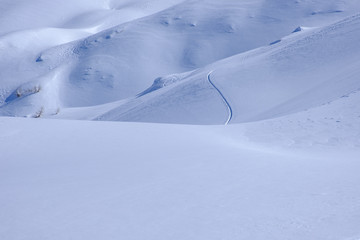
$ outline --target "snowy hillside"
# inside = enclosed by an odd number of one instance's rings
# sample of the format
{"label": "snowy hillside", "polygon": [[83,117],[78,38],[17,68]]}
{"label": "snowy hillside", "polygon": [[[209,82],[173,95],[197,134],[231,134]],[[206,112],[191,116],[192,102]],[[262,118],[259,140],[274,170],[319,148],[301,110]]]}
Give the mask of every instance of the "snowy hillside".
{"label": "snowy hillside", "polygon": [[[39,0],[30,6],[27,2],[21,0],[14,11],[5,11],[15,7],[10,1],[4,11],[4,21],[8,23],[0,40],[0,47],[3,53],[0,58],[2,82],[0,92],[0,114],[10,116],[36,116],[39,111],[43,117],[54,115],[70,107],[90,107],[125,99],[133,105],[133,98],[147,89],[157,78],[184,72],[224,69],[218,61],[241,53],[245,54],[231,59],[229,65],[243,70],[230,70],[229,75],[241,75],[266,66],[267,70],[260,72],[266,76],[280,68],[290,68],[285,73],[281,70],[277,73],[282,80],[286,74],[297,75],[288,83],[299,82],[300,73],[294,71],[309,70],[296,67],[307,62],[314,68],[325,67],[320,59],[327,59],[321,54],[330,48],[333,57],[343,50],[349,51],[348,41],[355,45],[359,34],[351,32],[351,23],[341,25],[344,18],[356,15],[360,7],[355,1],[288,1],[223,1],[216,3],[212,1],[113,1],[109,2],[95,1],[90,5],[80,1],[69,11],[56,18],[57,5],[66,8],[67,3],[47,3]],[[179,114],[186,115],[184,119],[163,108],[154,110],[138,106],[143,99],[136,100],[136,109],[128,113],[122,102],[116,111],[116,116],[108,114],[100,119],[115,120],[187,123],[220,123],[219,117],[224,111],[221,100],[213,89],[206,89],[206,72],[199,75],[202,82],[192,81],[197,87],[201,99],[194,99],[194,85],[184,92],[178,92],[173,96],[163,96],[156,100],[168,105],[180,105],[184,112]],[[295,93],[290,89],[284,89],[281,79],[275,84],[261,76],[251,76],[256,78],[260,89],[270,84],[279,91],[283,89],[287,91],[277,97],[267,96],[262,98],[268,103],[282,104]],[[255,55],[263,60],[251,64],[241,59],[254,54],[245,52],[275,42],[280,39],[285,40],[263,50],[257,50]],[[49,10],[47,14],[41,13],[35,22],[28,21],[29,26],[23,24],[17,19],[24,15],[27,19],[32,15],[24,10],[36,14],[41,4]],[[245,106],[240,106],[245,99],[235,99],[232,103],[236,115],[253,108],[252,104]],[[222,75],[230,85],[237,84],[237,88],[246,89],[247,79],[239,80],[228,79],[227,75]],[[307,72],[312,78],[319,77],[325,81],[327,77],[319,69],[316,73],[312,70]],[[238,121],[244,121],[262,118],[247,114]],[[307,33],[290,34],[300,26],[304,26]],[[325,46],[321,45],[334,35],[342,36]],[[321,35],[322,39],[305,40],[307,34],[314,34],[314,39]],[[77,119],[79,114],[65,114],[66,118]],[[351,61],[350,57],[343,53],[341,62]],[[169,116],[152,117],[162,111]],[[179,95],[187,100],[183,103],[176,100]],[[313,105],[321,103],[329,99],[317,99]],[[213,75],[214,83],[219,82],[216,71]],[[266,57],[271,52],[279,52],[276,56]],[[330,30],[337,21],[339,26],[335,30]],[[318,33],[311,28],[321,28],[323,32]],[[295,52],[296,48],[301,48],[302,53]],[[335,64],[330,59],[327,65]],[[19,29],[19,24],[27,29]],[[100,31],[113,25],[111,29]],[[105,113],[100,111],[96,117]],[[314,57],[319,60],[310,62]],[[352,56],[357,54],[354,48]],[[357,21],[354,16],[353,26]],[[286,59],[294,60],[293,64]],[[283,50],[289,48],[294,50]]]}
{"label": "snowy hillside", "polygon": [[103,106],[106,113],[97,118],[103,120],[139,121],[208,124],[218,124],[227,122],[234,123],[267,119],[305,110],[340,98],[353,91],[360,90],[360,60],[359,56],[360,50],[359,44],[360,38],[360,15],[355,15],[334,24],[321,28],[294,33],[282,39],[279,43],[234,56],[228,59],[220,61],[187,75],[174,75],[155,82],[155,86],[160,85],[161,89],[149,93],[125,102],[119,102],[119,106],[109,111],[109,106]]}
{"label": "snowy hillside", "polygon": [[360,163],[360,3],[356,0],[102,0],[0,0],[0,240],[90,239],[165,239],[232,240],[237,239],[360,240],[360,204],[359,171]]}

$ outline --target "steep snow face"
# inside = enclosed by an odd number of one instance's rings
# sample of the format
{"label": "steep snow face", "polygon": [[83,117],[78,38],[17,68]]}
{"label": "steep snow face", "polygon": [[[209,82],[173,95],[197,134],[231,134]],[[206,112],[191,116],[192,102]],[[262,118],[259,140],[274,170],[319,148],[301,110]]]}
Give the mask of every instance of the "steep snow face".
{"label": "steep snow face", "polygon": [[[4,35],[0,40],[0,48],[5,51],[0,57],[1,71],[0,76],[2,83],[0,93],[0,104],[6,105],[1,114],[24,116],[31,116],[41,108],[45,109],[44,116],[56,113],[53,107],[48,108],[46,102],[57,102],[57,108],[91,106],[134,97],[149,87],[156,78],[180,72],[191,71],[227,57],[271,43],[287,35],[299,26],[314,27],[324,26],[350,15],[360,9],[356,1],[297,1],[223,1],[219,2],[209,1],[163,1],[93,1],[90,5],[78,0],[71,11],[59,11],[62,15],[57,18],[57,4],[38,0],[31,6],[25,1],[20,1],[18,11],[13,11],[19,16],[29,8],[44,4],[52,14],[48,21],[39,21],[47,18],[47,14],[39,12],[39,20],[28,26],[38,30],[28,30]],[[48,82],[49,93],[38,93],[31,95],[30,99],[20,98],[10,104],[11,95],[24,85],[41,85],[40,82]],[[8,11],[2,17],[11,24],[3,31],[21,30],[17,20],[11,21],[12,11]],[[99,33],[82,40],[59,46],[58,45],[87,36],[114,25],[118,26]],[[20,39],[25,35],[29,42],[21,41],[13,47],[13,38]],[[4,9],[13,9],[13,2],[6,2]],[[66,1],[59,8],[68,6]],[[139,16],[148,16],[140,20]],[[208,119],[204,122],[212,122]]]}
{"label": "steep snow face", "polygon": [[[321,25],[325,23],[324,19],[308,12],[309,3],[301,5],[297,8],[295,3],[284,6],[279,2],[271,6],[260,1],[225,1],[220,2],[206,1],[189,1],[149,17],[127,24],[126,24],[89,38],[76,49],[78,59],[74,68],[69,77],[69,86],[64,97],[64,106],[89,106],[130,97],[144,90],[157,77],[179,72],[183,72],[202,67],[217,60],[267,44],[289,33],[300,24],[307,24],[307,18],[312,18],[312,25]],[[318,5],[321,9],[339,9],[335,6],[330,7]],[[333,17],[329,14],[327,21],[336,19],[338,16]],[[274,13],[280,8],[281,12]],[[293,13],[291,18],[289,12]],[[82,100],[78,99],[80,94]],[[96,98],[91,97],[98,94]]]}
{"label": "steep snow face", "polygon": [[[253,121],[270,118],[308,109],[337,99],[360,89],[360,60],[358,56],[360,48],[357,43],[360,39],[360,15],[356,15],[337,23],[313,32],[296,35],[284,39],[276,46],[272,46],[219,63],[220,67],[216,69],[212,75],[215,82],[233,107],[234,113],[233,122]],[[232,61],[240,64],[232,65]]]}
{"label": "steep snow face", "polygon": [[254,121],[276,117],[304,110],[327,103],[360,89],[360,61],[358,57],[360,50],[358,43],[360,39],[360,15],[356,15],[326,27],[294,33],[275,44],[264,47],[220,61],[206,67],[182,76],[169,76],[170,81],[165,78],[161,81],[156,81],[148,94],[117,103],[119,106],[109,111],[108,105],[103,107],[105,112],[95,119],[105,120],[138,121],[207,124],[234,123]]}

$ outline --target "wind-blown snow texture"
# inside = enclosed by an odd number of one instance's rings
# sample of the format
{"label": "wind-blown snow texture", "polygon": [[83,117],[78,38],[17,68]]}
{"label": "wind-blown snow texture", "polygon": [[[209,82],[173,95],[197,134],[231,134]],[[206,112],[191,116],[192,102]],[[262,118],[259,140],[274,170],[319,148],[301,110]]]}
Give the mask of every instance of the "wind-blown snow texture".
{"label": "wind-blown snow texture", "polygon": [[[286,239],[359,240],[360,206],[359,169],[360,161],[360,4],[355,0],[240,0],[95,0],[91,1],[79,0],[0,0],[0,127],[0,239],[8,240],[27,239],[230,239]],[[63,119],[99,121],[73,121]]]}

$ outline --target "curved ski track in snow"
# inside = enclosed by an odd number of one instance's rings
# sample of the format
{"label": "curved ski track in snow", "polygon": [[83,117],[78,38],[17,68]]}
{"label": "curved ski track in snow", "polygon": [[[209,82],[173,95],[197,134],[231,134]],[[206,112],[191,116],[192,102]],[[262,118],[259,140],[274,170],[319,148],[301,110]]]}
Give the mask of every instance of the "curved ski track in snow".
{"label": "curved ski track in snow", "polygon": [[213,71],[212,71],[208,73],[207,78],[208,81],[219,94],[221,97],[223,101],[226,105],[228,109],[229,115],[227,120],[224,125],[228,125],[232,119],[233,114],[233,110],[232,110],[231,106],[223,94],[216,86],[211,80],[211,75]]}

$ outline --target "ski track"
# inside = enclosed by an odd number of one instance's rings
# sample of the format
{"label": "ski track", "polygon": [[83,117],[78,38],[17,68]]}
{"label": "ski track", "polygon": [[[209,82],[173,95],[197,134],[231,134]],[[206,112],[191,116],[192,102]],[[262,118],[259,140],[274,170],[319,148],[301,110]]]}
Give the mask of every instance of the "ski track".
{"label": "ski track", "polygon": [[216,86],[211,80],[211,75],[213,71],[212,71],[208,73],[207,78],[208,81],[212,86],[219,94],[221,97],[223,101],[226,105],[228,109],[229,115],[227,120],[224,125],[228,125],[232,119],[233,115],[233,111],[230,104],[229,103],[223,94]]}

